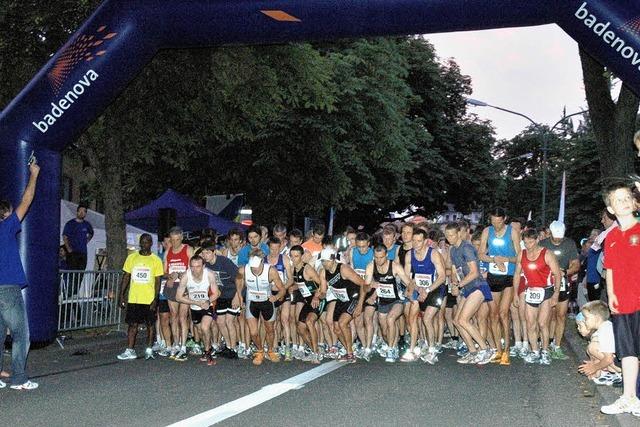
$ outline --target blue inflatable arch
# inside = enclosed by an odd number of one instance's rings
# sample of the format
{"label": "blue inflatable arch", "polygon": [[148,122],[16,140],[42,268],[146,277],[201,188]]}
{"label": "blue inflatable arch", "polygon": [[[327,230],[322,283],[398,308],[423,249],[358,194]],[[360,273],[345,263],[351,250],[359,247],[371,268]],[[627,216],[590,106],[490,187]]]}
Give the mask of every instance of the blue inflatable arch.
{"label": "blue inflatable arch", "polygon": [[5,109],[0,116],[0,160],[0,196],[17,204],[28,179],[26,162],[33,149],[43,168],[35,201],[23,225],[20,241],[24,264],[28,279],[27,306],[32,341],[45,342],[55,338],[57,323],[57,258],[59,238],[59,191],[62,149],[77,138],[152,58],[159,49],[165,48],[269,43],[370,36],[418,34],[536,25],[555,23],[640,94],[640,3],[633,0],[334,0],[106,0]]}

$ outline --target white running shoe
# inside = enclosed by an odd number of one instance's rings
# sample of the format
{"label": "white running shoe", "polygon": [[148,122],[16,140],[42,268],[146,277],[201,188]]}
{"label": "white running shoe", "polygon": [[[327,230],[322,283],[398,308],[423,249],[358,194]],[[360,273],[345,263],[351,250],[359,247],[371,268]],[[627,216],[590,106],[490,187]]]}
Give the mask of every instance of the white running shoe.
{"label": "white running shoe", "polygon": [[0,389],[1,389],[6,387],[6,383],[4,383],[1,379],[0,382]]}
{"label": "white running shoe", "polygon": [[615,415],[625,413],[634,413],[632,414],[640,413],[640,401],[637,397],[631,398],[623,395],[612,404],[601,407],[601,412],[608,415]]}
{"label": "white running shoe", "polygon": [[484,365],[490,362],[495,353],[494,353],[490,350],[486,349],[488,350],[481,350],[478,352],[474,362],[479,365]]}
{"label": "white running shoe", "polygon": [[130,360],[137,359],[137,355],[135,350],[127,348],[125,351],[117,356],[117,359],[122,360]]}
{"label": "white running shoe", "polygon": [[33,390],[38,388],[38,383],[34,382],[28,380],[28,381],[22,384],[18,385],[11,385],[10,388],[16,390]]}
{"label": "white running shoe", "polygon": [[155,359],[154,352],[153,354],[153,350],[151,347],[147,347],[145,350],[145,354],[144,359],[146,360],[150,360]]}
{"label": "white running shoe", "polygon": [[539,363],[543,365],[550,365],[551,363],[551,357],[548,351],[544,350],[542,350],[540,354]]}
{"label": "white running shoe", "polygon": [[474,364],[476,359],[477,353],[468,352],[467,354],[457,359],[457,363],[464,364]]}
{"label": "white running shoe", "polygon": [[523,358],[525,363],[534,364],[539,363],[540,359],[540,357],[539,353],[535,351],[531,351]]}
{"label": "white running shoe", "polygon": [[415,361],[417,357],[415,353],[411,351],[407,350],[403,355],[400,360],[402,362],[411,362]]}
{"label": "white running shoe", "polygon": [[434,352],[429,351],[424,355],[421,358],[422,361],[431,365],[434,365],[438,360],[437,354]]}

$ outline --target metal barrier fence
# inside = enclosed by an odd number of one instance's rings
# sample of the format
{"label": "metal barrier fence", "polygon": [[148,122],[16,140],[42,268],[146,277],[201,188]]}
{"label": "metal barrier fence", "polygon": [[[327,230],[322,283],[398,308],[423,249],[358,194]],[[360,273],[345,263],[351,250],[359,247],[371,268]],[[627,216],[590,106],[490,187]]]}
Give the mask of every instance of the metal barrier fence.
{"label": "metal barrier fence", "polygon": [[58,332],[118,325],[119,328],[122,317],[122,311],[117,303],[122,271],[94,271],[60,270],[59,275],[60,288],[59,293],[59,309]]}

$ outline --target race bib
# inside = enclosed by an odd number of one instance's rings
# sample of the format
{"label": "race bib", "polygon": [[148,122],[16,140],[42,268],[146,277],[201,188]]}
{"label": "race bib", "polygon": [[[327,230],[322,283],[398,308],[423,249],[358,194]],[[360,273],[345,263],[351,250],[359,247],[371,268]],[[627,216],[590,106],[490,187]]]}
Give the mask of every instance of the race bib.
{"label": "race bib", "polygon": [[298,290],[300,291],[301,295],[305,298],[309,297],[312,295],[310,290],[309,290],[307,286],[304,282],[299,282],[301,283],[297,283]]}
{"label": "race bib", "polygon": [[432,282],[432,276],[428,274],[415,274],[414,278],[417,286],[420,287],[425,288],[431,286]]}
{"label": "race bib", "polygon": [[334,288],[333,291],[334,294],[337,299],[338,300],[342,302],[348,302],[350,299],[346,289],[340,289]]}
{"label": "race bib", "polygon": [[134,267],[131,276],[133,283],[142,284],[148,284],[151,280],[152,276],[150,268],[146,267]]}
{"label": "race bib", "polygon": [[267,291],[262,291],[248,289],[249,296],[249,300],[255,302],[263,302],[268,300],[268,295]]}
{"label": "race bib", "polygon": [[326,297],[327,298],[325,298],[327,302],[334,301],[336,300],[336,297],[333,291],[333,287],[329,286],[327,290]]}
{"label": "race bib", "polygon": [[[489,263],[489,273],[490,273],[494,275],[507,275],[508,273],[509,264],[510,263],[507,262],[503,263]],[[498,268],[497,264],[500,264],[504,266],[504,271],[499,268]]]}
{"label": "race bib", "polygon": [[527,288],[525,294],[525,302],[533,304],[541,304],[544,300],[545,292],[545,288],[535,287],[533,288]]}
{"label": "race bib", "polygon": [[395,292],[394,285],[392,284],[387,284],[379,283],[377,288],[376,291],[378,297],[381,298],[391,299],[395,298]]}
{"label": "race bib", "polygon": [[366,270],[362,269],[355,269],[355,271],[360,277],[364,279],[366,275]]}
{"label": "race bib", "polygon": [[567,288],[567,282],[565,277],[563,276],[561,281],[560,290],[561,292],[565,292]]}
{"label": "race bib", "polygon": [[208,300],[208,293],[205,291],[192,291],[194,292],[189,292],[190,299],[197,301],[204,301]]}
{"label": "race bib", "polygon": [[185,272],[186,270],[186,268],[182,265],[171,264],[168,266],[168,270],[169,274],[176,273],[180,274]]}

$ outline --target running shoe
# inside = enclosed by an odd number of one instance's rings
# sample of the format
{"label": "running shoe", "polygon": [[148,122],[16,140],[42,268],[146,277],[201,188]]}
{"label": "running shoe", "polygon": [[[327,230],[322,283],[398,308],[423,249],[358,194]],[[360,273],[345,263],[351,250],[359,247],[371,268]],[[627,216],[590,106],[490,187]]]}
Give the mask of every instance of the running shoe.
{"label": "running shoe", "polygon": [[210,352],[207,358],[207,362],[206,360],[208,366],[214,366],[218,363],[217,362],[215,357],[216,356],[211,353]]}
{"label": "running shoe", "polygon": [[477,365],[482,365],[486,364],[490,362],[494,356],[494,352],[490,349],[485,349],[487,350],[482,350],[478,351],[477,355],[474,361]]}
{"label": "running shoe", "polygon": [[146,360],[150,360],[155,359],[153,351],[151,347],[147,347],[145,350],[145,354],[144,359]]}
{"label": "running shoe", "polygon": [[192,337],[189,337],[185,344],[185,345],[187,348],[188,349],[192,349],[196,344],[196,343]]}
{"label": "running shoe", "polygon": [[172,359],[174,359],[176,355],[180,350],[180,346],[178,345],[174,345],[170,350],[170,354],[169,358]]}
{"label": "running shoe", "polygon": [[551,363],[551,356],[548,351],[544,350],[542,350],[540,354],[540,356],[539,363],[543,365],[550,365]]}
{"label": "running shoe", "polygon": [[338,346],[331,346],[328,352],[327,356],[332,359],[338,359],[339,357],[339,351],[337,347]]}
{"label": "running shoe", "polygon": [[525,363],[534,364],[536,364],[540,362],[540,356],[539,352],[534,351],[530,351],[523,359]]}
{"label": "running shoe", "polygon": [[414,352],[410,351],[406,351],[400,359],[401,362],[414,362],[417,358],[416,354]]}
{"label": "running shoe", "polygon": [[522,348],[521,345],[517,345],[510,347],[509,354],[509,356],[514,357],[518,357],[519,355],[520,349]]}
{"label": "running shoe", "polygon": [[357,360],[353,354],[354,353],[349,353],[351,354],[346,354],[344,357],[344,361],[349,364],[357,363],[356,362]]}
{"label": "running shoe", "polygon": [[563,352],[562,348],[558,346],[559,347],[555,347],[554,351],[551,352],[551,355],[552,359],[560,360],[564,360],[568,359],[568,356]]}
{"label": "running shoe", "polygon": [[312,364],[316,364],[316,365],[321,363],[319,355],[315,353],[312,353],[311,357],[309,361]]}
{"label": "running shoe", "polygon": [[253,362],[251,362],[255,365],[260,365],[263,363],[264,357],[264,351],[260,350],[262,351],[256,351],[253,357]]}
{"label": "running shoe", "polygon": [[491,358],[490,363],[500,363],[502,356],[503,352],[494,350],[495,352],[494,356]]}
{"label": "running shoe", "polygon": [[371,358],[371,354],[372,352],[371,348],[365,348],[363,356],[363,359],[368,362],[370,362]]}
{"label": "running shoe", "polygon": [[510,364],[510,353],[509,353],[505,351],[505,353],[504,351],[500,360],[500,365],[503,366],[509,366]]}
{"label": "running shoe", "polygon": [[278,352],[273,351],[269,351],[268,354],[268,358],[271,362],[276,363],[280,361],[280,356]]}
{"label": "running shoe", "polygon": [[158,341],[154,342],[153,347],[152,345],[152,350],[157,353],[165,347],[163,343],[161,342],[156,342]]}
{"label": "running shoe", "polygon": [[239,359],[247,359],[248,356],[247,355],[246,351],[247,351],[244,345],[245,344],[239,344],[236,350],[237,355]]}
{"label": "running shoe", "polygon": [[528,355],[530,352],[528,346],[523,346],[519,349],[518,353],[518,357],[525,359]]}
{"label": "running shoe", "polygon": [[364,349],[360,347],[359,347],[354,350],[354,356],[359,359],[362,359],[364,354]]}
{"label": "running shoe", "polygon": [[464,364],[474,364],[477,355],[476,353],[468,352],[468,353],[458,359],[457,358],[457,363]]}
{"label": "running shoe", "polygon": [[198,356],[203,354],[203,351],[201,347],[198,343],[195,343],[192,348],[191,350],[191,354],[194,355]]}
{"label": "running shoe", "polygon": [[11,385],[10,388],[16,390],[21,390],[19,391],[26,390],[33,390],[37,388],[38,388],[38,383],[32,381],[28,381],[22,384],[18,385]]}
{"label": "running shoe", "polygon": [[598,385],[602,385],[611,386],[615,383],[622,381],[622,375],[608,372],[602,372],[600,376],[592,379],[593,382]]}
{"label": "running shoe", "polygon": [[117,356],[117,359],[122,360],[132,360],[137,359],[137,355],[135,350],[127,348],[125,351]]}
{"label": "running shoe", "polygon": [[600,407],[601,412],[608,415],[615,415],[625,413],[640,413],[640,400],[636,397],[628,397],[624,395],[619,398],[612,404]]}
{"label": "running shoe", "polygon": [[199,359],[200,362],[208,362],[209,359],[211,355],[211,351],[210,350],[204,352]]}
{"label": "running shoe", "polygon": [[461,346],[463,347],[460,347],[456,354],[458,355],[456,356],[462,357],[468,354],[469,352],[469,351],[466,346]]}
{"label": "running shoe", "polygon": [[428,353],[421,357],[422,361],[431,365],[434,365],[438,360],[437,353],[429,351]]}
{"label": "running shoe", "polygon": [[176,356],[172,359],[176,361],[182,362],[186,361],[188,359],[186,350],[182,350],[182,349],[175,355]]}
{"label": "running shoe", "polygon": [[158,355],[163,357],[167,357],[170,356],[170,351],[166,348],[162,348],[161,350],[157,352]]}
{"label": "running shoe", "polygon": [[6,387],[6,383],[1,380],[0,381],[0,389],[4,388]]}
{"label": "running shoe", "polygon": [[286,346],[284,353],[284,361],[288,361],[286,362],[292,361],[292,352],[290,347],[288,346]]}

